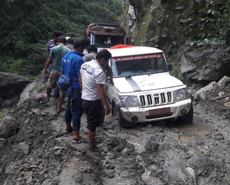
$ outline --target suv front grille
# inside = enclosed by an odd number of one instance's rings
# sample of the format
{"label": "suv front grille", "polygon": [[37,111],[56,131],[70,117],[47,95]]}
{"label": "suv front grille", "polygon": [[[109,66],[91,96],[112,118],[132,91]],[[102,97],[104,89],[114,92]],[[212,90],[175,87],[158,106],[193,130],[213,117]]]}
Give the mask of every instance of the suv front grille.
{"label": "suv front grille", "polygon": [[172,92],[166,92],[164,93],[159,93],[144,95],[140,95],[140,101],[142,106],[146,106],[159,105],[165,104],[172,103],[173,99],[172,98]]}

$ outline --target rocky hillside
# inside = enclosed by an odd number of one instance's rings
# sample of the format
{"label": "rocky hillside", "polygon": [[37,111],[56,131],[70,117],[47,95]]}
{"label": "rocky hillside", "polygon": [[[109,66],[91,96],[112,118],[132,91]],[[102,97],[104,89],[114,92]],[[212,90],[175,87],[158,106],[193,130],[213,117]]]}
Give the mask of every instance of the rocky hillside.
{"label": "rocky hillside", "polygon": [[229,1],[189,0],[177,0],[173,1],[169,0],[154,0],[150,1],[130,0],[123,0],[124,14],[123,24],[127,31],[131,43],[138,45],[145,45],[160,48],[165,52],[169,63],[173,64],[174,68],[172,74],[187,83],[192,82],[194,83],[207,84],[213,81],[218,81],[225,75],[230,77],[230,63],[229,30],[226,26],[228,22],[229,12],[228,14]]}

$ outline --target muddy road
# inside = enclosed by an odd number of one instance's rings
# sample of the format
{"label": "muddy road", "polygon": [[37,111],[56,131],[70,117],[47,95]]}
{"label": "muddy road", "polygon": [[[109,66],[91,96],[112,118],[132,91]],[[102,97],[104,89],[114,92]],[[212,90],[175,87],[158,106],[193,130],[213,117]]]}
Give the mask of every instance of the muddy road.
{"label": "muddy road", "polygon": [[[193,124],[180,123],[173,122],[167,126],[164,121],[156,122],[146,125],[138,125],[137,127],[130,129],[121,128],[116,120],[110,115],[106,117],[103,125],[98,128],[96,137],[97,145],[103,149],[100,153],[89,151],[87,143],[76,144],[72,144],[72,135],[63,134],[65,130],[64,116],[64,112],[56,113],[57,102],[53,101],[48,102],[44,102],[39,94],[23,102],[21,106],[13,108],[1,122],[1,125],[5,125],[5,133],[1,129],[0,136],[0,184],[7,185],[22,185],[26,184],[41,185],[135,185],[226,185],[230,184],[230,128],[229,120],[220,120],[220,117],[203,110],[199,103],[194,105],[194,120]],[[84,114],[82,118],[81,136],[87,139],[86,130],[86,119]]]}

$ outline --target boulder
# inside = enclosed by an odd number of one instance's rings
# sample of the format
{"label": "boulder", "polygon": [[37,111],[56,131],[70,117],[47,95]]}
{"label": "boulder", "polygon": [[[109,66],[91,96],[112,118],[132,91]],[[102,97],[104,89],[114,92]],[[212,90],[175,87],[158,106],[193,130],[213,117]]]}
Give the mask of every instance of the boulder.
{"label": "boulder", "polygon": [[215,48],[197,48],[186,50],[182,55],[180,63],[181,65],[180,69],[181,69],[182,74],[186,76],[186,78],[191,80],[203,82],[208,82],[217,81],[221,79],[224,75],[229,74],[230,68],[230,64],[228,59],[230,58],[230,53],[229,55],[228,50],[221,46],[215,46]]}
{"label": "boulder", "polygon": [[16,119],[10,116],[5,116],[2,121],[1,123],[0,121],[0,138],[6,138],[11,136],[15,134],[15,132],[16,134],[18,130],[20,125],[16,120]]}
{"label": "boulder", "polygon": [[230,83],[230,78],[226,76],[225,76],[220,80],[218,82],[218,86],[224,86],[229,83]]}
{"label": "boulder", "polygon": [[132,26],[134,23],[136,19],[135,11],[133,6],[129,5],[128,16],[129,14],[129,26]]}
{"label": "boulder", "polygon": [[137,25],[136,20],[135,10],[133,6],[129,5],[128,15],[129,19],[128,18],[129,23],[128,24],[130,28],[130,32],[133,33],[136,29]]}
{"label": "boulder", "polygon": [[14,104],[18,102],[19,96],[20,95],[14,95],[12,98],[8,99],[3,99],[5,100],[1,103],[1,107],[6,107]]}
{"label": "boulder", "polygon": [[29,79],[25,77],[11,74],[9,73],[0,72],[0,97],[1,97],[5,99],[10,98],[16,94],[20,94],[29,82]]}
{"label": "boulder", "polygon": [[205,101],[206,99],[206,92],[210,91],[209,92],[216,88],[217,84],[216,82],[211,82],[211,83],[203,88],[202,88],[196,92],[195,97],[194,95],[194,100],[197,101],[202,101],[200,100]]}

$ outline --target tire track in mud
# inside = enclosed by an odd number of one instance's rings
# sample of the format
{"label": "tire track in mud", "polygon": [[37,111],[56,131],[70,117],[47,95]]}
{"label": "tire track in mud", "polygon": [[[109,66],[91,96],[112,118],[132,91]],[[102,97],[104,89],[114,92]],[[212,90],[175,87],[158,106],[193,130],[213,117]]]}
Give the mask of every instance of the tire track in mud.
{"label": "tire track in mud", "polygon": [[[5,139],[4,148],[1,148],[0,161],[0,184],[34,184],[49,185],[60,184],[64,185],[79,184],[132,185],[164,185],[168,184],[173,185],[188,185],[197,184],[201,185],[212,184],[225,185],[229,184],[230,180],[229,134],[230,128],[228,122],[220,121],[200,111],[199,106],[194,106],[195,112],[193,125],[174,123],[166,126],[164,122],[156,122],[143,127],[139,125],[135,128],[129,129],[124,129],[118,126],[118,122],[111,116],[106,117],[103,127],[98,127],[96,139],[98,144],[104,150],[100,153],[95,153],[88,151],[87,144],[72,144],[72,135],[62,135],[65,129],[64,116],[64,111],[59,116],[56,112],[56,102],[45,103],[40,97],[35,97],[25,101],[22,107],[14,108],[8,115],[16,119],[20,126],[17,132],[12,136]],[[85,116],[83,114],[81,132],[83,138],[87,138],[86,131],[86,121]]]}

